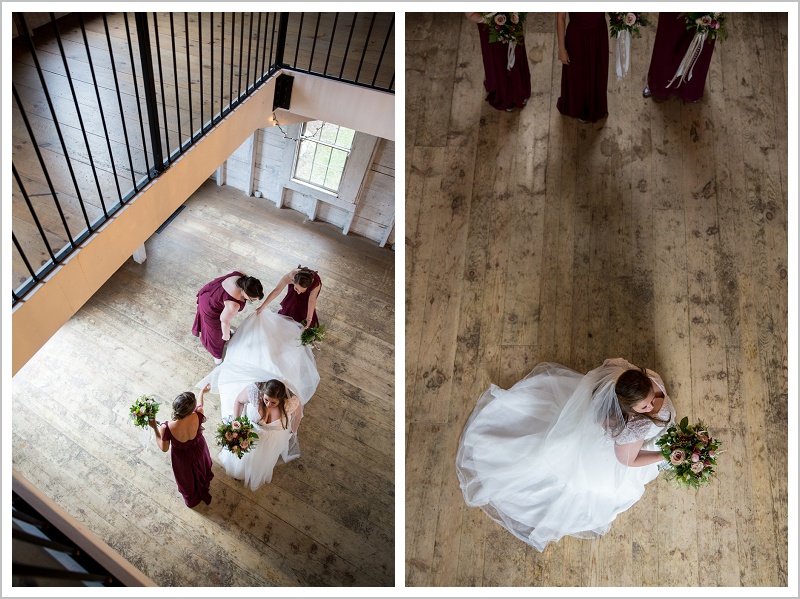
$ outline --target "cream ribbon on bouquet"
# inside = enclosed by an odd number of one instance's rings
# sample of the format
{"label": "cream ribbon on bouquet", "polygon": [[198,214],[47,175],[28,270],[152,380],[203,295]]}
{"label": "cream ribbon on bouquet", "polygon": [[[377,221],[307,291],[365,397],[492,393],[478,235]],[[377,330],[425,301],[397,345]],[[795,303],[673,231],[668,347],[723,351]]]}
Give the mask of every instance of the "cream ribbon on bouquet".
{"label": "cream ribbon on bouquet", "polygon": [[628,73],[630,65],[630,31],[625,30],[618,33],[616,47],[616,73],[618,78],[624,78],[627,73]]}
{"label": "cream ribbon on bouquet", "polygon": [[515,53],[516,41],[512,40],[508,42],[507,68],[510,71],[514,67],[515,63]]}
{"label": "cream ribbon on bouquet", "polygon": [[690,81],[692,77],[692,70],[701,53],[707,36],[707,32],[702,32],[698,31],[692,40],[683,59],[680,64],[675,74],[667,85],[667,89],[677,79],[679,79],[677,87],[685,81]]}

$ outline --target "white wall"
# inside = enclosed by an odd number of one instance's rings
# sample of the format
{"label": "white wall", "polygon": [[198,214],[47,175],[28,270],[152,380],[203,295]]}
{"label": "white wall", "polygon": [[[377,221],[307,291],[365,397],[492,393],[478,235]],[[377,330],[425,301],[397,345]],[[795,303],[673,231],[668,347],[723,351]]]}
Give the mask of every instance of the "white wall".
{"label": "white wall", "polygon": [[265,199],[284,207],[300,211],[312,219],[330,223],[342,229],[343,233],[360,235],[381,244],[390,246],[394,243],[395,181],[395,161],[394,142],[361,132],[357,132],[338,198],[291,180],[291,172],[300,124],[290,123],[304,117],[289,119],[287,114],[278,114],[281,127],[273,126],[258,130],[228,158],[224,166],[224,178],[217,181],[234,187],[249,195],[254,191],[260,191]]}

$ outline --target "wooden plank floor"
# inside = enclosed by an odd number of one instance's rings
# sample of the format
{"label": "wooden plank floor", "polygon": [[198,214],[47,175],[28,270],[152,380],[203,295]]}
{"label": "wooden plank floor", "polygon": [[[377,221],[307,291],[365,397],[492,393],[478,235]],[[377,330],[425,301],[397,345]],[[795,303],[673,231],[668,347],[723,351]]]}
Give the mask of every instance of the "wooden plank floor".
{"label": "wooden plank floor", "polygon": [[[787,15],[766,13],[730,14],[728,40],[715,48],[704,99],[691,106],[675,100],[660,104],[641,98],[656,29],[648,27],[632,45],[631,71],[625,80],[609,79],[609,118],[593,125],[562,117],[556,108],[561,76],[553,14],[528,13],[526,44],[534,91],[525,110],[498,113],[484,101],[483,68],[476,26],[461,14],[406,14],[406,585],[417,586],[786,586],[788,582],[788,411],[787,285],[788,263]],[[717,481],[696,493],[677,490],[660,478],[649,485],[641,501],[619,516],[606,536],[594,541],[566,538],[538,553],[464,501],[453,466],[459,437],[479,395],[493,382],[506,389],[542,361],[556,361],[583,373],[618,355],[661,373],[680,416],[705,420],[724,443]]]}
{"label": "wooden plank floor", "polygon": [[[185,203],[186,208],[161,232],[146,242],[148,258],[141,266],[129,260],[12,379],[13,467],[161,586],[195,586],[394,585],[394,252],[357,236],[344,236],[332,225],[305,221],[304,216],[209,181]],[[196,307],[195,291],[212,278],[238,268],[261,279],[267,290],[300,262],[318,269],[324,282],[317,312],[329,329],[325,343],[315,355],[322,382],[307,407],[300,431],[301,459],[277,467],[273,482],[253,492],[227,475],[216,459],[214,429],[219,420],[219,397],[210,395],[205,435],[215,459],[211,506],[185,507],[174,482],[168,456],[152,445],[138,452],[139,432],[129,421],[127,408],[138,395],[152,392],[168,403],[179,393],[190,388],[214,367],[210,356],[190,332]],[[234,320],[234,326],[255,309],[250,306]],[[158,416],[169,416],[167,405]]]}
{"label": "wooden plank floor", "polygon": [[[59,204],[57,207],[15,98],[12,113],[14,163],[53,252],[65,247],[69,240],[58,209],[62,211],[73,238],[103,214],[103,207],[112,208],[153,166],[148,114],[142,98],[144,89],[134,14],[107,13],[108,37],[101,12],[82,14],[86,36],[85,41],[77,14],[68,15],[58,20],[60,40],[71,78],[67,77],[59,41],[49,24],[38,28],[33,38],[36,49],[36,61],[20,37],[13,39],[12,80],[48,170]],[[169,13],[157,13],[158,35],[149,14],[150,38],[156,79],[159,126],[164,157],[176,151],[187,139],[242,90],[251,87],[258,71],[274,60],[275,40],[271,32],[277,13],[215,13],[212,30],[211,13],[188,13],[189,45],[187,49],[185,13],[176,13],[171,21],[175,32],[175,64]],[[320,73],[327,65],[328,73],[388,87],[394,75],[394,50],[391,37],[379,68],[378,61],[391,21],[391,13],[378,13],[373,23],[369,14],[321,13],[303,13],[302,27],[299,13],[290,13],[285,61]],[[12,186],[13,230],[34,270],[48,262],[49,254],[16,181]],[[12,253],[13,289],[26,281],[30,275],[16,247]],[[36,62],[40,64],[49,95],[49,102],[37,73]],[[269,48],[256,41],[259,29],[270,44]],[[128,46],[128,30],[133,48],[133,61]],[[213,36],[214,49],[213,64],[209,41]],[[362,63],[359,48],[368,47]],[[220,64],[224,62],[224,82],[220,77]],[[202,40],[197,32],[202,24]],[[161,72],[164,80],[162,97]]]}

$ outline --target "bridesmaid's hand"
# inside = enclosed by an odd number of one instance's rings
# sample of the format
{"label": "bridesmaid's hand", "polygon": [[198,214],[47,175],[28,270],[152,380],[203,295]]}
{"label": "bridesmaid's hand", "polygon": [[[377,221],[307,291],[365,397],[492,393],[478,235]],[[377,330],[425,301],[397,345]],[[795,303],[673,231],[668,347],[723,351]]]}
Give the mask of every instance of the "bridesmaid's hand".
{"label": "bridesmaid's hand", "polygon": [[558,53],[558,57],[561,62],[566,65],[569,65],[570,62],[568,54],[566,48],[560,48]]}

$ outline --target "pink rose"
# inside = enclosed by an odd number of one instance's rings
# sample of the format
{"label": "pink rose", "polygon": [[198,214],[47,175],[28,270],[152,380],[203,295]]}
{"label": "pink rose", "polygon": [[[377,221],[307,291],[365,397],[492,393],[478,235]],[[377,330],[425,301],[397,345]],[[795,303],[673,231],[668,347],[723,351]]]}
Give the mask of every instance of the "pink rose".
{"label": "pink rose", "polygon": [[507,19],[505,15],[503,14],[499,14],[494,17],[494,20],[495,24],[501,26],[505,24]]}
{"label": "pink rose", "polygon": [[514,12],[512,12],[510,18],[510,19],[513,24],[517,24],[519,21],[519,17],[518,13]]}
{"label": "pink rose", "polygon": [[241,424],[238,420],[234,420],[231,425],[233,429],[234,430],[238,430],[240,429],[242,425]]}
{"label": "pink rose", "polygon": [[708,444],[709,440],[710,440],[709,437],[706,432],[702,431],[704,432],[698,432],[697,435],[698,440],[704,444]]}
{"label": "pink rose", "polygon": [[697,473],[701,473],[704,468],[704,464],[701,462],[696,462],[691,465],[691,468],[692,472]]}
{"label": "pink rose", "polygon": [[249,445],[249,440],[245,439],[241,442],[241,447],[242,449],[246,449]]}
{"label": "pink rose", "polygon": [[225,433],[225,439],[229,441],[233,439],[233,437],[230,431],[229,431]]}
{"label": "pink rose", "polygon": [[232,437],[235,439],[238,438],[239,434],[238,436],[238,433],[233,433]]}
{"label": "pink rose", "polygon": [[671,464],[676,466],[679,465],[685,461],[686,455],[684,451],[680,449],[676,449],[670,453],[670,460]]}
{"label": "pink rose", "polygon": [[719,22],[715,21],[712,23],[712,27],[715,29],[719,29],[720,25]]}
{"label": "pink rose", "polygon": [[696,463],[697,462],[698,462],[700,458],[700,454],[698,452],[694,452],[691,456],[691,461]]}
{"label": "pink rose", "polygon": [[710,16],[706,15],[700,18],[700,20],[702,25],[707,26],[711,25],[712,20]]}
{"label": "pink rose", "polygon": [[716,454],[716,452],[712,450],[711,452],[710,450],[708,454],[711,459],[715,458]]}
{"label": "pink rose", "polygon": [[633,13],[627,13],[625,20],[626,25],[631,26],[632,26],[636,23],[637,19],[636,15]]}

